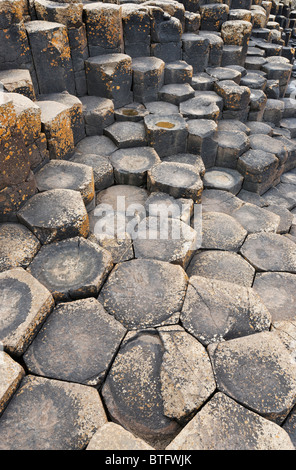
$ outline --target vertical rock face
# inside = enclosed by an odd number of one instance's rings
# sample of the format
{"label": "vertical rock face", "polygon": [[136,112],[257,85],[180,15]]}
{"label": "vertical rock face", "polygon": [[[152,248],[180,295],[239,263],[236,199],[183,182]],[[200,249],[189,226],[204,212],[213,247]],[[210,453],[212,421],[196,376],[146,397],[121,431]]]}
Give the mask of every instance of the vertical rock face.
{"label": "vertical rock face", "polygon": [[43,21],[34,21],[26,24],[26,28],[29,40],[34,62],[40,93],[47,93],[60,92],[66,90],[71,94],[75,94],[75,84],[71,57],[67,31],[66,27],[58,23]]}
{"label": "vertical rock face", "polygon": [[88,4],[84,6],[84,12],[90,57],[104,54],[119,53],[123,52],[123,40],[122,17],[122,11],[121,6],[97,2],[92,4]]}

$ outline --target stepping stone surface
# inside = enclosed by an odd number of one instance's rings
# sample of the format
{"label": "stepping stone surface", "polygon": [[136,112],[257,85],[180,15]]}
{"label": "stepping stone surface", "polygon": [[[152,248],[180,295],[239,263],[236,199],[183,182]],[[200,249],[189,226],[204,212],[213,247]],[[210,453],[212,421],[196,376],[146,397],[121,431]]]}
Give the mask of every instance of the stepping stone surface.
{"label": "stepping stone surface", "polygon": [[51,294],[44,286],[22,268],[15,268],[0,274],[0,300],[0,341],[9,353],[19,356],[23,354],[37,332],[43,322],[50,313],[54,305],[54,302]]}
{"label": "stepping stone surface", "polygon": [[219,391],[224,392],[243,405],[272,421],[281,424],[295,403],[295,364],[291,355],[275,333],[267,332],[262,332],[249,336],[231,340],[227,342],[209,346],[209,350]]}
{"label": "stepping stone surface", "polygon": [[75,299],[97,295],[108,273],[112,268],[113,264],[111,256],[107,251],[82,238],[74,237],[76,238],[69,239],[43,247],[30,265],[29,270],[33,276],[51,291],[56,300],[68,300]]}
{"label": "stepping stone surface", "polygon": [[257,271],[284,271],[294,273],[296,273],[296,245],[291,241],[282,235],[271,233],[261,233],[249,235],[241,249],[241,254],[254,266]]}
{"label": "stepping stone surface", "polygon": [[88,385],[96,386],[100,385],[125,333],[124,327],[106,312],[97,300],[91,298],[58,305],[42,328],[24,356],[24,360],[29,371],[35,375]]}
{"label": "stepping stone surface", "polygon": [[208,250],[206,251],[201,251],[196,253],[192,259],[187,269],[187,273],[189,277],[194,276],[199,276],[211,279],[214,279],[228,282],[246,287],[250,287],[252,286],[255,273],[255,269],[241,256],[238,254],[233,252],[213,250]]}
{"label": "stepping stone surface", "polygon": [[183,327],[206,346],[211,343],[226,341],[238,337],[251,335],[255,333],[269,329],[271,321],[271,317],[267,309],[256,294],[249,288],[222,281],[196,276],[191,276],[180,318]]}
{"label": "stepping stone surface", "polygon": [[93,388],[76,384],[42,378],[29,375],[23,379],[21,386],[1,418],[0,425],[0,450],[82,450],[89,442],[94,432],[106,423],[107,419],[98,392]]}
{"label": "stepping stone surface", "polygon": [[267,420],[248,410],[227,396],[221,393],[217,393],[166,448],[167,451],[199,450],[273,450],[280,449],[293,450],[293,446],[288,434],[279,426]]}
{"label": "stepping stone surface", "polygon": [[88,445],[86,449],[87,451],[101,450],[136,451],[147,450],[151,451],[154,449],[141,439],[136,437],[131,433],[118,424],[112,422],[108,422],[101,427],[94,435]]}
{"label": "stepping stone surface", "polygon": [[46,244],[71,237],[80,236],[87,237],[89,229],[89,222],[86,209],[81,195],[79,192],[67,189],[54,189],[45,192],[37,194],[28,201],[18,213],[18,217],[36,236],[42,244]]}
{"label": "stepping stone surface", "polygon": [[128,184],[138,186],[146,185],[147,181],[147,173],[154,164],[161,163],[159,156],[153,148],[145,147],[139,147],[135,148],[122,149],[115,152],[110,156],[110,161],[114,168],[114,174],[116,182],[123,185]]}
{"label": "stepping stone surface", "polygon": [[0,385],[0,415],[3,412],[9,401],[17,389],[21,381],[25,374],[25,370],[6,353],[4,351],[0,351],[0,370],[1,374]]}
{"label": "stepping stone surface", "polygon": [[153,327],[169,323],[178,323],[179,315],[185,295],[187,284],[187,277],[184,270],[179,266],[160,261],[139,259],[129,261],[116,265],[102,289],[99,296],[99,300],[110,315],[112,315],[128,329],[137,329]]}
{"label": "stepping stone surface", "polygon": [[259,295],[271,314],[273,321],[282,321],[295,320],[296,314],[296,299],[295,295],[296,289],[295,290],[296,277],[294,274],[286,273],[268,272],[270,273],[258,273],[254,281],[254,289]]}
{"label": "stepping stone surface", "polygon": [[207,212],[203,214],[202,221],[202,243],[201,247],[205,249],[215,249],[227,251],[238,251],[243,243],[247,235],[247,231],[243,228],[241,224],[232,217],[227,214],[215,212]]}
{"label": "stepping stone surface", "polygon": [[20,224],[9,223],[9,224],[0,224],[0,272],[17,267],[21,267],[26,268],[30,263],[40,248],[40,244],[37,238],[24,226]]}

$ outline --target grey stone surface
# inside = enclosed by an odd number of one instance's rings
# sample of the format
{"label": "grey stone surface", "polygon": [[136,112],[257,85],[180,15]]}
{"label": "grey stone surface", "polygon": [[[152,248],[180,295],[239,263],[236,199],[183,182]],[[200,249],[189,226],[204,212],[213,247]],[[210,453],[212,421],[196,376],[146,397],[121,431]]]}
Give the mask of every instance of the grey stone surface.
{"label": "grey stone surface", "polygon": [[274,422],[281,424],[292,408],[295,403],[295,364],[289,351],[281,341],[277,335],[272,332],[262,332],[256,334],[209,346],[208,350],[210,354],[217,384],[218,390],[225,393],[249,409]]}
{"label": "grey stone surface", "polygon": [[204,212],[202,220],[202,243],[201,247],[205,249],[216,249],[228,251],[238,251],[242,245],[247,235],[247,231],[242,226],[242,225],[229,215],[225,213],[213,212]]}
{"label": "grey stone surface", "polygon": [[219,280],[206,278],[194,275],[190,278],[188,287],[180,318],[182,324],[184,328],[206,346],[211,343],[226,341],[239,337],[243,337],[266,330],[269,330],[271,322],[271,316],[267,309],[259,297],[251,288],[242,286]]}
{"label": "grey stone surface", "polygon": [[13,268],[20,267],[26,268],[30,263],[40,248],[40,244],[38,240],[24,225],[15,223],[0,224],[0,272]]}
{"label": "grey stone surface", "polygon": [[279,426],[267,420],[248,410],[226,395],[218,392],[167,447],[166,451],[215,450],[293,450],[294,447],[288,434]]}
{"label": "grey stone surface", "polygon": [[34,340],[24,356],[24,361],[29,372],[35,375],[71,382],[75,382],[86,385],[97,386],[101,384],[126,331],[123,326],[107,313],[97,300],[91,298],[58,305],[51,314]]}
{"label": "grey stone surface", "polygon": [[42,248],[31,264],[29,268],[30,273],[51,291],[54,297],[59,301],[83,298],[97,295],[107,275],[112,268],[113,264],[111,256],[107,251],[82,238],[75,237],[56,243],[52,243]]}
{"label": "grey stone surface", "polygon": [[102,403],[97,391],[91,387],[28,375],[23,380],[20,388],[14,396],[1,418],[0,427],[1,442],[0,446],[2,450],[82,450],[89,442],[93,435],[107,420]]}
{"label": "grey stone surface", "polygon": [[99,296],[100,301],[109,314],[114,315],[116,319],[129,329],[136,329],[147,328],[167,324],[178,323],[179,315],[184,298],[187,285],[187,277],[184,270],[179,266],[161,261],[140,259],[129,261],[116,265],[102,289]]}

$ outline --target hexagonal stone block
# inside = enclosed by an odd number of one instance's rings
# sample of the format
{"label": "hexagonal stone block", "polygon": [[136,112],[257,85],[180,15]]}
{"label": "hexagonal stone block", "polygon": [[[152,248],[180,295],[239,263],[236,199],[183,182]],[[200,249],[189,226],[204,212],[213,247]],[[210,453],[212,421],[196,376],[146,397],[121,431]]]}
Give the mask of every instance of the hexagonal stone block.
{"label": "hexagonal stone block", "polygon": [[194,202],[190,199],[180,198],[176,199],[169,195],[165,193],[159,192],[152,192],[145,202],[145,205],[147,216],[156,217],[170,217],[178,219],[190,225],[190,220],[193,214],[194,210]]}
{"label": "hexagonal stone block", "polygon": [[188,276],[200,276],[206,278],[214,279],[240,285],[246,287],[252,287],[255,271],[255,270],[243,257],[236,253],[232,252],[211,250],[201,251],[196,253],[192,259],[187,269]]}
{"label": "hexagonal stone block", "polygon": [[18,217],[20,221],[30,228],[42,244],[47,244],[53,241],[61,240],[67,238],[80,235],[86,237],[89,230],[89,222],[86,209],[81,195],[79,192],[67,189],[54,189],[45,192],[37,194],[30,199],[22,208],[18,213]]}
{"label": "hexagonal stone block", "polygon": [[187,277],[183,269],[179,266],[160,261],[152,260],[139,259],[129,261],[116,265],[102,289],[99,296],[100,301],[109,314],[114,315],[116,319],[122,323],[127,329],[136,329],[152,327],[168,323],[177,323],[179,318],[179,313],[184,299],[187,283]]}
{"label": "hexagonal stone block", "polygon": [[214,139],[218,127],[215,121],[208,119],[192,119],[188,121],[188,131],[187,148],[188,152],[195,154],[199,154],[203,161],[206,168],[214,166],[216,158],[217,148],[217,143]]}
{"label": "hexagonal stone block", "polygon": [[245,287],[219,280],[206,278],[198,276],[191,276],[188,287],[180,318],[183,327],[199,340],[204,345],[246,336],[269,329],[272,317],[258,295],[249,287]]}
{"label": "hexagonal stone block", "polygon": [[187,83],[183,83],[179,84],[167,84],[162,87],[159,91],[158,96],[160,100],[165,101],[177,105],[194,97],[195,93],[194,89]]}
{"label": "hexagonal stone block", "polygon": [[217,143],[218,147],[217,148],[216,161],[215,165],[219,167],[224,167],[236,169],[237,165],[237,161],[240,156],[249,149],[250,142],[248,137],[242,132],[236,132],[218,131],[214,138]]}
{"label": "hexagonal stone block", "polygon": [[133,59],[132,65],[133,81],[133,86],[134,100],[142,103],[152,101],[156,101],[158,98],[158,93],[164,83],[164,71],[165,65],[164,61],[156,57],[140,57]]}
{"label": "hexagonal stone block", "polygon": [[267,79],[265,77],[258,73],[250,71],[241,79],[240,84],[241,85],[245,86],[254,90],[256,89],[263,90],[265,89],[267,83]]}
{"label": "hexagonal stone block", "polygon": [[[165,65],[165,69],[164,84],[172,84],[187,83],[191,84],[193,73],[193,67],[185,62],[180,60],[181,61],[172,62]],[[0,76],[1,78],[1,73]]]}
{"label": "hexagonal stone block", "polygon": [[179,264],[185,269],[198,245],[198,233],[186,223],[183,222],[177,218],[166,218],[164,211],[161,215],[156,217],[152,216],[143,219],[137,227],[137,231],[134,238],[133,243],[135,258],[153,259],[170,262],[175,264]]}
{"label": "hexagonal stone block", "polygon": [[40,170],[35,175],[38,191],[42,192],[54,189],[68,189],[76,191],[79,191],[83,199],[85,205],[88,205],[93,199],[95,194],[94,177],[92,168],[86,165],[67,161],[62,161],[52,160]]}
{"label": "hexagonal stone block", "polygon": [[216,121],[219,119],[220,113],[220,108],[214,95],[210,95],[208,91],[208,94],[199,95],[187,101],[180,104],[180,113],[185,117],[189,119],[212,119]]}
{"label": "hexagonal stone block", "polygon": [[150,192],[157,191],[164,192],[176,198],[191,198],[196,203],[200,203],[203,186],[200,176],[195,167],[191,165],[173,162],[162,162],[162,163],[154,166],[148,172],[148,188]]}
{"label": "hexagonal stone block", "polygon": [[296,397],[295,393],[296,383],[296,366],[291,354],[281,341],[276,333],[269,332],[262,332],[253,335],[231,340],[217,345],[211,345],[207,348],[210,354],[219,391],[222,391],[249,409],[276,423],[281,424],[295,403]]}
{"label": "hexagonal stone block", "polygon": [[137,122],[116,122],[109,127],[104,129],[104,134],[112,140],[118,148],[141,147],[147,145],[145,129],[143,123]]}
{"label": "hexagonal stone block", "polygon": [[250,95],[251,93],[249,88],[245,86],[241,86],[237,85],[234,81],[230,80],[221,80],[223,81],[216,82],[214,86],[215,91],[222,97],[223,97],[224,103],[225,108],[233,110],[239,110],[247,107],[249,103],[250,99]]}
{"label": "hexagonal stone block", "polygon": [[0,72],[0,82],[4,85],[4,90],[8,92],[19,93],[23,95],[32,100],[35,100],[35,93],[31,77],[30,71],[23,69],[11,69],[9,70],[5,70]]}
{"label": "hexagonal stone block", "polygon": [[94,433],[107,421],[103,406],[98,393],[94,388],[76,384],[36,377],[29,375],[23,379],[20,388],[14,396],[1,418],[0,425],[0,449],[7,450],[82,450],[89,442]]}
{"label": "hexagonal stone block", "polygon": [[74,138],[71,123],[71,118],[69,110],[66,105],[52,101],[38,101],[38,105],[41,109],[41,114],[42,128],[47,138],[49,154],[51,159],[64,159],[69,157],[73,154],[74,146]]}
{"label": "hexagonal stone block", "polygon": [[227,80],[227,81],[231,80],[237,84],[239,84],[241,79],[241,74],[242,73],[237,70],[227,67],[210,67],[205,71],[211,76],[215,79],[215,83],[218,81],[223,81]]}
{"label": "hexagonal stone block", "polygon": [[0,385],[0,415],[2,413],[9,402],[11,398],[17,389],[21,381],[25,374],[25,370],[6,353],[4,351],[0,351],[0,370],[1,374]]}
{"label": "hexagonal stone block", "polygon": [[291,321],[295,320],[295,307],[296,303],[295,288],[296,278],[295,274],[274,272],[269,272],[267,273],[257,273],[254,283],[254,289],[258,294],[271,313],[273,321]]}
{"label": "hexagonal stone block", "polygon": [[108,157],[92,154],[81,154],[77,153],[70,159],[75,163],[86,165],[92,168],[94,180],[95,190],[98,191],[105,189],[114,184],[114,176],[113,167],[109,161]]}
{"label": "hexagonal stone block", "polygon": [[14,107],[21,132],[23,134],[25,145],[33,144],[32,143],[39,138],[41,130],[41,110],[39,106],[28,98],[20,94],[16,93],[10,93],[9,97],[12,101]]}
{"label": "hexagonal stone block", "polygon": [[213,168],[207,170],[204,176],[203,181],[204,187],[208,189],[215,189],[228,191],[236,195],[240,191],[243,182],[243,178],[239,172],[233,169],[213,167]]}
{"label": "hexagonal stone block", "polygon": [[261,208],[254,204],[246,203],[240,208],[234,211],[232,215],[247,231],[248,233],[269,232],[277,232],[280,222],[280,217],[273,213],[267,211],[263,208]]}
{"label": "hexagonal stone block", "polygon": [[261,233],[249,235],[241,249],[241,254],[259,271],[275,271],[296,273],[296,245],[286,237],[282,235],[271,233]]}
{"label": "hexagonal stone block", "polygon": [[76,148],[76,152],[82,154],[93,154],[103,156],[108,156],[114,152],[118,148],[115,144],[111,139],[106,136],[90,136],[80,141]]}
{"label": "hexagonal stone block", "polygon": [[116,185],[102,191],[98,193],[97,198],[97,204],[103,206],[107,205],[109,209],[120,212],[124,212],[128,211],[128,208],[134,204],[141,206],[144,206],[149,194],[145,189],[136,186],[128,185]]}
{"label": "hexagonal stone block", "polygon": [[246,134],[247,135],[251,134],[250,133],[249,123],[244,123],[238,120],[232,119],[225,119],[218,121],[218,129],[219,131],[230,132],[242,132]]}
{"label": "hexagonal stone block", "polygon": [[53,311],[28,349],[24,356],[25,363],[30,373],[45,377],[88,385],[97,386],[101,384],[126,331],[124,327],[106,312],[102,306],[97,300],[91,298],[58,305]]}
{"label": "hexagonal stone block", "polygon": [[30,263],[40,248],[40,244],[37,238],[23,225],[15,223],[9,223],[5,224],[0,224],[0,272],[13,268],[18,267],[26,268]]}
{"label": "hexagonal stone block", "polygon": [[86,449],[88,451],[108,450],[129,451],[137,451],[148,450],[152,451],[154,449],[141,439],[135,436],[121,426],[113,422],[109,422],[104,425],[95,433]]}
{"label": "hexagonal stone block", "polygon": [[[120,423],[128,430],[141,437],[152,445],[157,443],[162,446],[169,442],[180,429],[176,419],[182,419],[199,408],[215,389],[215,384],[209,359],[203,346],[177,325],[144,332],[129,334],[119,351],[104,385],[102,392],[107,408],[113,419]],[[123,389],[128,400],[121,400]]]}
{"label": "hexagonal stone block", "polygon": [[89,58],[85,62],[88,91],[89,96],[97,96],[112,99],[116,108],[124,106],[132,101],[132,94],[131,90],[132,80],[132,58],[125,54],[112,53]]}
{"label": "hexagonal stone block", "polygon": [[142,121],[145,116],[149,114],[149,112],[143,104],[135,102],[133,102],[121,108],[116,109],[114,114],[115,116],[115,120],[117,121],[121,121],[138,122]]}
{"label": "hexagonal stone block", "polygon": [[110,161],[114,168],[115,181],[119,184],[128,184],[138,186],[147,185],[147,173],[153,165],[161,163],[161,161],[158,155],[154,149],[149,147],[140,147],[136,148],[121,149],[115,152],[110,156]]}
{"label": "hexagonal stone block", "polygon": [[193,75],[191,85],[195,90],[200,91],[209,91],[213,90],[214,84],[216,80],[215,78],[204,72],[202,72],[197,74]]}
{"label": "hexagonal stone block", "polygon": [[272,184],[276,177],[279,164],[278,158],[272,153],[261,150],[252,149],[239,156],[237,163],[237,169],[244,176],[243,188],[247,190],[262,194],[273,185]]}
{"label": "hexagonal stone block", "polygon": [[243,228],[241,224],[228,214],[216,212],[204,212],[202,220],[202,243],[201,247],[205,249],[216,249],[228,251],[238,251],[242,245],[247,235],[247,231]]}
{"label": "hexagonal stone block", "polygon": [[186,33],[182,35],[182,60],[186,62],[193,67],[193,73],[203,72],[208,65],[210,48],[210,43],[208,38],[192,33]]}
{"label": "hexagonal stone block", "polygon": [[202,195],[202,208],[203,212],[221,212],[226,214],[231,215],[234,210],[242,206],[243,202],[237,197],[231,193],[227,191],[217,190],[213,189],[209,190],[205,189]]}
{"label": "hexagonal stone block", "polygon": [[289,210],[285,208],[280,206],[271,205],[264,208],[266,209],[266,210],[275,214],[279,216],[280,218],[280,222],[277,231],[277,233],[282,234],[288,233],[290,229],[293,222],[293,215]]}
{"label": "hexagonal stone block", "polygon": [[293,445],[289,436],[280,426],[265,419],[250,411],[233,400],[226,395],[221,393],[216,393],[214,396],[204,407],[186,426],[179,434],[169,445],[165,451],[202,450],[293,450]]}
{"label": "hexagonal stone block", "polygon": [[148,110],[150,114],[167,115],[175,114],[179,114],[179,107],[170,103],[166,102],[158,101],[154,101],[152,102],[146,102],[145,105],[146,109]]}
{"label": "hexagonal stone block", "polygon": [[102,98],[94,96],[83,96],[81,100],[85,125],[86,135],[90,136],[95,135],[103,135],[103,128],[110,126],[114,121],[114,106],[113,101],[107,98]]}
{"label": "hexagonal stone block", "polygon": [[174,154],[186,152],[187,127],[185,119],[179,114],[167,115],[150,114],[144,118],[144,122],[148,144],[154,148],[160,157],[162,157]]}
{"label": "hexagonal stone block", "polygon": [[75,237],[45,246],[40,250],[28,269],[32,274],[37,279],[51,291],[56,300],[68,300],[82,298],[97,295],[107,275],[112,268],[113,264],[111,256],[107,251],[82,238]]}
{"label": "hexagonal stone block", "polygon": [[0,292],[1,304],[0,317],[1,321],[0,340],[6,350],[12,354],[18,355],[22,355],[36,334],[41,325],[50,313],[54,305],[54,302],[51,294],[44,286],[22,268],[15,268],[0,274],[0,283],[1,287]]}

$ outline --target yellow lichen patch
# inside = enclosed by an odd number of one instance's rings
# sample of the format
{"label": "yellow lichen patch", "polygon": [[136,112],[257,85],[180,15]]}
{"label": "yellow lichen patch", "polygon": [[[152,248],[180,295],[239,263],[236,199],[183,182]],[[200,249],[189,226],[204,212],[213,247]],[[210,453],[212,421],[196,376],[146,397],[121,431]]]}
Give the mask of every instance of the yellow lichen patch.
{"label": "yellow lichen patch", "polygon": [[171,129],[175,127],[175,125],[169,122],[161,121],[157,123],[156,122],[156,126],[160,127],[161,128]]}

